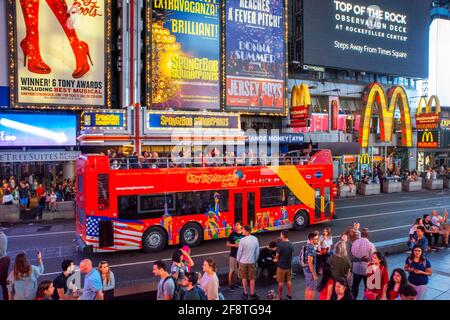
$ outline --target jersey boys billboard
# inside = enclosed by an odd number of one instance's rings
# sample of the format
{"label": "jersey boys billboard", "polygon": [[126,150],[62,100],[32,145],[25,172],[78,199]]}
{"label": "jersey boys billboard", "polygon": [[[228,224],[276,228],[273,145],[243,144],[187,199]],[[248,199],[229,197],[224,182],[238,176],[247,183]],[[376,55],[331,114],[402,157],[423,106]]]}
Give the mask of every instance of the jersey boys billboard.
{"label": "jersey boys billboard", "polygon": [[430,18],[430,0],[368,0],[364,1],[356,0],[303,0],[303,54],[304,64],[336,68],[422,78],[428,77],[428,34]]}
{"label": "jersey boys billboard", "polygon": [[[220,0],[152,0],[152,30],[148,30],[151,34],[151,48],[146,48],[151,51],[151,71],[152,77],[147,79],[147,86],[151,88],[151,102],[154,109],[171,108],[176,110],[189,109],[199,109],[218,110],[220,106],[219,60],[220,56]],[[147,97],[147,102],[150,106],[150,92]]]}
{"label": "jersey boys billboard", "polygon": [[14,95],[14,105],[18,107],[24,107],[36,105],[57,107],[76,106],[104,106],[108,95],[106,82],[107,72],[107,25],[109,21],[109,0],[91,0],[87,1],[75,0],[48,0],[44,1],[28,0],[8,0],[13,19],[10,29],[15,35],[12,40],[11,61],[11,74],[15,75],[11,90]]}
{"label": "jersey boys billboard", "polygon": [[225,9],[226,19],[226,64],[225,68],[226,76],[226,109],[246,111],[254,113],[263,112],[283,113],[285,101],[285,77],[286,73],[285,62],[286,49],[285,44],[285,5],[284,0],[259,0],[251,1],[227,0]]}

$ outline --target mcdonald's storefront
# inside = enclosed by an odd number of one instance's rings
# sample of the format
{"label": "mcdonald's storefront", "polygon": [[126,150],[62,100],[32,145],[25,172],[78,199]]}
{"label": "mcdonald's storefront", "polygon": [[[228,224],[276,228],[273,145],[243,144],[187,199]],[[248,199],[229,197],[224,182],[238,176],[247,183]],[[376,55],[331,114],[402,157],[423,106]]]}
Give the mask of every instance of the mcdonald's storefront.
{"label": "mcdonald's storefront", "polygon": [[414,151],[413,130],[411,112],[407,92],[402,86],[393,86],[386,91],[379,83],[371,83],[365,90],[363,96],[363,109],[361,115],[360,127],[358,139],[361,149],[361,168],[366,171],[373,172],[374,168],[379,166],[381,170],[386,171],[397,172],[403,169],[411,170],[416,168]]}
{"label": "mcdonald's storefront", "polygon": [[442,164],[448,168],[450,165],[450,155],[449,151],[450,143],[450,131],[447,130],[450,128],[450,121],[441,118],[441,108],[439,100],[437,96],[431,96],[428,100],[424,98],[420,99],[416,115],[417,143],[417,168],[419,172],[423,172],[429,168],[439,168]]}

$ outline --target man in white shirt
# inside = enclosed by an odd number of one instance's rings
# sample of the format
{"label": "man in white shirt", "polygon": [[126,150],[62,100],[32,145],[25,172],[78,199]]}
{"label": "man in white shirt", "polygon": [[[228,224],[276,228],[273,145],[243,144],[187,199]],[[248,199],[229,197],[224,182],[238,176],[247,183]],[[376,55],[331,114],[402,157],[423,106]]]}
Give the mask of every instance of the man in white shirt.
{"label": "man in white shirt", "polygon": [[364,228],[361,232],[361,237],[352,243],[351,253],[352,253],[354,259],[352,268],[353,272],[353,277],[352,292],[355,300],[357,299],[359,291],[359,285],[362,280],[366,289],[367,276],[367,272],[368,262],[370,261],[373,254],[376,250],[375,246],[368,238],[368,229]]}
{"label": "man in white shirt", "polygon": [[448,248],[449,230],[447,223],[448,212],[446,210],[443,212],[443,216],[440,216],[436,210],[432,210],[432,217],[431,221],[433,225],[433,226],[437,228],[439,232],[443,237],[445,247]]}
{"label": "man in white shirt", "polygon": [[251,299],[256,300],[260,298],[255,293],[256,265],[258,259],[259,253],[259,242],[257,238],[251,234],[252,227],[245,225],[243,233],[246,236],[240,240],[237,255],[237,260],[239,264],[239,276],[242,280],[243,287],[243,291],[242,299],[247,300],[248,296],[247,284],[249,279],[250,285],[250,291]]}

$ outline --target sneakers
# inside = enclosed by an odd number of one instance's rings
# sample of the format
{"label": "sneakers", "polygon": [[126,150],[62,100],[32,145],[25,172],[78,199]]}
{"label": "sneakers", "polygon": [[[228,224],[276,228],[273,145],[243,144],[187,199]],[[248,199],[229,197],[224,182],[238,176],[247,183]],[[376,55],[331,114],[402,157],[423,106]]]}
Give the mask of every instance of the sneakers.
{"label": "sneakers", "polygon": [[248,294],[243,293],[241,296],[242,299],[244,300],[248,300],[249,298]]}
{"label": "sneakers", "polygon": [[292,296],[286,295],[286,300],[292,300]]}
{"label": "sneakers", "polygon": [[256,293],[250,296],[251,300],[259,300],[260,298]]}
{"label": "sneakers", "polygon": [[228,288],[229,291],[232,292],[236,291],[236,285],[230,285]]}
{"label": "sneakers", "polygon": [[277,298],[277,297],[274,290],[269,290],[268,294],[267,295],[267,299],[272,300],[276,300]]}

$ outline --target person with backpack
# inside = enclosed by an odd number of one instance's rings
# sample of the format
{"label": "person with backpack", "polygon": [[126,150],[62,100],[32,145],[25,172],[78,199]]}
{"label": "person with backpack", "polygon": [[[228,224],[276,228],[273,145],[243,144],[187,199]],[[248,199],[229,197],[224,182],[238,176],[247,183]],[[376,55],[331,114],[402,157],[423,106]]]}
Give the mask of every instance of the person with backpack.
{"label": "person with backpack", "polygon": [[176,280],[167,272],[167,268],[165,263],[160,260],[153,263],[153,274],[160,278],[157,290],[157,300],[174,300],[175,291],[176,287]]}
{"label": "person with backpack", "polygon": [[302,247],[299,258],[300,258],[300,264],[303,270],[305,277],[306,286],[305,293],[305,300],[314,300],[317,286],[317,282],[318,278],[316,270],[317,264],[317,256],[316,247],[319,241],[319,234],[317,231],[309,234],[308,237],[308,241],[306,245]]}
{"label": "person with backpack", "polygon": [[187,272],[184,277],[182,281],[182,284],[185,289],[182,298],[182,300],[207,300],[207,297],[205,293],[202,288],[201,288],[197,285],[198,281],[198,274],[195,272]]}
{"label": "person with backpack", "polygon": [[404,269],[405,271],[409,272],[408,280],[411,285],[416,289],[417,293],[417,300],[422,300],[426,292],[429,278],[432,274],[431,264],[428,259],[424,256],[423,248],[419,245],[415,245],[412,250],[411,255],[406,259]]}

